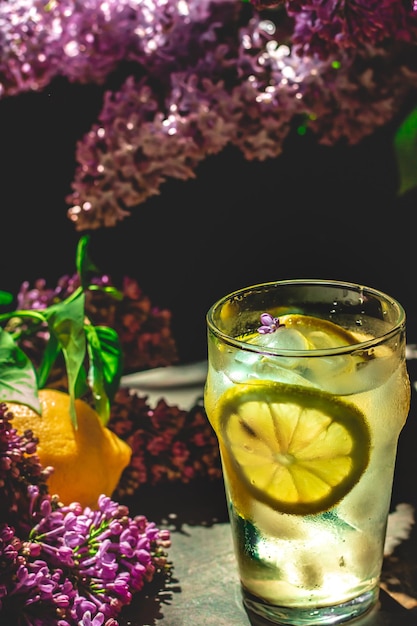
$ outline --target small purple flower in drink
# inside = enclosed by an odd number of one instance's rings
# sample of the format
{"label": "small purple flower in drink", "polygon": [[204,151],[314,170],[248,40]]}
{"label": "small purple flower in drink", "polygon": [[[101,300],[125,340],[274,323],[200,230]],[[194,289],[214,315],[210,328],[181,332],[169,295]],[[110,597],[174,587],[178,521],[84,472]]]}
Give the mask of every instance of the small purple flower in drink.
{"label": "small purple flower in drink", "polygon": [[261,325],[258,329],[258,333],[263,334],[267,334],[275,332],[278,329],[285,326],[285,323],[280,323],[279,319],[272,316],[268,313],[262,313],[260,317]]}

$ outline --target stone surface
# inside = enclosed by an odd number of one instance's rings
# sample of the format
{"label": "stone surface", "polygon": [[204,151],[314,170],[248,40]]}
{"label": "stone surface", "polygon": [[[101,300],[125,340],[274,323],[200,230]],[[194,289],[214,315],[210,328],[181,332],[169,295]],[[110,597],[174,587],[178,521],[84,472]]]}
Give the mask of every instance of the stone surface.
{"label": "stone surface", "polygon": [[[266,622],[252,616],[248,616],[242,605],[236,567],[233,553],[229,523],[219,523],[211,526],[191,526],[185,523],[181,529],[172,533],[172,547],[169,552],[174,565],[173,581],[156,597],[150,596],[138,606],[132,605],[122,624],[129,626],[267,626]],[[376,611],[361,619],[354,621],[355,626],[415,626],[417,622],[417,614],[414,609],[408,610],[383,590],[381,590],[380,604]]]}

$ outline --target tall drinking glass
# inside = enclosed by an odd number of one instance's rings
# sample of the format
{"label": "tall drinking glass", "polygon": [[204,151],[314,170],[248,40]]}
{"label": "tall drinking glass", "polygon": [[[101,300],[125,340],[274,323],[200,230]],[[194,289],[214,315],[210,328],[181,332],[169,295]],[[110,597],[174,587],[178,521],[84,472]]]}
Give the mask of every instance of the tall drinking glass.
{"label": "tall drinking glass", "polygon": [[377,604],[387,522],[390,505],[398,437],[409,412],[410,386],[405,363],[405,313],[401,305],[391,297],[372,288],[334,281],[309,279],[274,282],[247,287],[222,298],[208,311],[208,374],[205,391],[205,409],[219,441],[233,539],[245,607],[273,623],[289,625],[324,625],[344,623],[363,614]]}

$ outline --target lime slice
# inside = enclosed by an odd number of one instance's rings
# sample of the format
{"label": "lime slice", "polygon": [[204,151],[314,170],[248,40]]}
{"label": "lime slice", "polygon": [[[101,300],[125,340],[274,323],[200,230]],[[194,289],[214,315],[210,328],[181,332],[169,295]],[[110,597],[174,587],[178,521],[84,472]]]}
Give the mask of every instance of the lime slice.
{"label": "lime slice", "polygon": [[217,409],[217,425],[224,460],[231,488],[237,500],[244,501],[244,492],[282,513],[305,515],[315,514],[328,510],[338,503],[356,484],[368,465],[370,445],[370,432],[364,415],[355,406],[317,389],[266,381],[255,382],[230,388],[220,399]]}

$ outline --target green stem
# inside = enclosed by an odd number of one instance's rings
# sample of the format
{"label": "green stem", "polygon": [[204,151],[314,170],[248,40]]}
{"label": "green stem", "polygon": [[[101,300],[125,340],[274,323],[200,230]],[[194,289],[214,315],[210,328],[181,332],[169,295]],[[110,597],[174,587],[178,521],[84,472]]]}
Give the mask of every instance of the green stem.
{"label": "green stem", "polygon": [[16,317],[25,318],[30,318],[34,319],[38,321],[45,322],[47,321],[43,313],[42,313],[37,310],[23,310],[19,311],[15,311],[7,313],[0,314],[0,323],[4,322]]}
{"label": "green stem", "polygon": [[61,303],[60,301],[60,305],[64,305],[69,303],[78,298],[83,292],[84,291],[82,287],[80,286],[71,294],[64,300]]}

